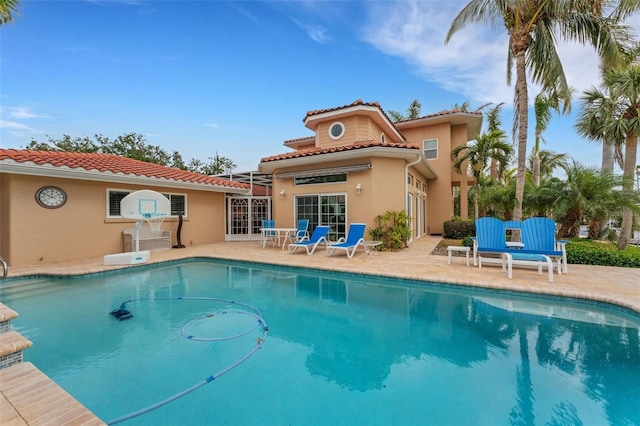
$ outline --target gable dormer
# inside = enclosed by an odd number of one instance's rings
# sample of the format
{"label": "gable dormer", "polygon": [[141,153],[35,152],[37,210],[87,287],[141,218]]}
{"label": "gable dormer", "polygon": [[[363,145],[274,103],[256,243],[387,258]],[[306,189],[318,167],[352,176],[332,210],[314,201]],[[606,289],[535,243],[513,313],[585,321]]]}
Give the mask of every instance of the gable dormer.
{"label": "gable dormer", "polygon": [[306,127],[315,132],[315,148],[327,148],[339,146],[351,145],[359,141],[375,141],[383,143],[406,143],[405,139],[384,112],[378,102],[370,103],[365,103],[360,99],[349,105],[328,109],[309,111],[303,120]]}

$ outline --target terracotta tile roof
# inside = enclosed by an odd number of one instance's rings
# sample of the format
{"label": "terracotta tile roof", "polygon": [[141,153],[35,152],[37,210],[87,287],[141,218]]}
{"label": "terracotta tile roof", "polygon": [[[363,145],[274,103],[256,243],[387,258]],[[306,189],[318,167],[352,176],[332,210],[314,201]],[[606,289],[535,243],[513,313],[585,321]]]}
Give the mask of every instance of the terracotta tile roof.
{"label": "terracotta tile roof", "polygon": [[411,121],[440,116],[455,114],[459,113],[474,114],[482,117],[482,112],[478,111],[465,111],[461,109],[453,109],[449,110],[445,110],[438,112],[430,114],[425,115],[417,118],[404,120],[397,122],[395,124],[409,122]]}
{"label": "terracotta tile roof", "polygon": [[338,146],[326,148],[315,148],[296,151],[267,157],[263,157],[260,161],[261,163],[281,160],[326,154],[331,153],[348,151],[373,147],[405,148],[406,149],[415,149],[419,150],[420,148],[417,144],[401,143],[384,143],[374,140],[368,140],[366,141],[359,141],[350,145]]}
{"label": "terracotta tile roof", "polygon": [[284,144],[296,143],[301,142],[314,142],[316,138],[315,134],[311,136],[302,137],[288,140],[284,140]]}
{"label": "terracotta tile roof", "polygon": [[306,114],[305,119],[311,116],[334,111],[360,105],[377,107],[384,113],[378,102],[368,103],[363,102],[363,101],[359,99],[350,104],[337,107],[330,108],[317,110],[308,111]]}
{"label": "terracotta tile roof", "polygon": [[57,167],[129,175],[133,175],[141,177],[158,178],[191,183],[206,184],[236,188],[248,189],[250,185],[178,169],[109,154],[93,153],[84,153],[57,151],[47,151],[4,149],[0,149],[0,161],[9,159],[19,163],[31,162],[38,165],[45,165]]}

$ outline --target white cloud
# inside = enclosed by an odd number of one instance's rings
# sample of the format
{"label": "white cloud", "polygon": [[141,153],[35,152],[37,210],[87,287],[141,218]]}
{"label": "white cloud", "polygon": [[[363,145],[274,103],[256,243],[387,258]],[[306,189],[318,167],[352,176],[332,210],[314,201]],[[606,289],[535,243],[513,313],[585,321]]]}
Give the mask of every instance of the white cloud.
{"label": "white cloud", "polygon": [[[369,19],[364,31],[364,38],[378,49],[389,55],[400,57],[413,64],[425,80],[436,83],[445,89],[480,103],[491,102],[511,105],[513,101],[513,86],[506,85],[507,37],[505,32],[498,29],[492,29],[487,25],[470,25],[454,34],[448,44],[443,43],[451,22],[467,2],[455,0],[446,2],[409,1],[405,2],[372,2]],[[562,62],[569,85],[579,92],[599,84],[599,60],[593,48],[573,43],[560,42],[558,46],[558,53]],[[640,17],[634,15],[629,21],[636,30],[640,29]],[[530,94],[534,96],[538,89],[530,84]],[[512,84],[516,81],[514,69]]]}
{"label": "white cloud", "polygon": [[9,117],[16,119],[44,118],[48,118],[46,115],[36,113],[31,111],[29,107],[16,106],[18,107],[7,107],[3,109],[3,112],[7,111],[6,112]]}
{"label": "white cloud", "polygon": [[319,25],[311,24],[307,24],[303,23],[296,18],[290,17],[290,20],[307,33],[308,36],[314,41],[321,44],[324,44],[330,40],[327,29]]}
{"label": "white cloud", "polygon": [[21,123],[14,121],[9,121],[0,119],[0,129],[8,131],[12,136],[23,137],[32,135],[43,134],[43,132]]}
{"label": "white cloud", "polygon": [[219,128],[220,126],[216,123],[204,123],[202,124],[204,127],[215,128]]}

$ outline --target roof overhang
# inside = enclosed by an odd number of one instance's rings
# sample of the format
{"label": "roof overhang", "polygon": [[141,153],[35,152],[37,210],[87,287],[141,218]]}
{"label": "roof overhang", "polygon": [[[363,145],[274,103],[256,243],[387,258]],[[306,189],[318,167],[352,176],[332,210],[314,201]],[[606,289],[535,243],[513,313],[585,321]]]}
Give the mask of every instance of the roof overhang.
{"label": "roof overhang", "polygon": [[234,172],[226,174],[217,174],[212,176],[231,181],[253,185],[272,186],[272,178],[271,174],[267,174],[256,171],[249,171],[245,172]]}
{"label": "roof overhang", "polygon": [[401,131],[412,128],[444,123],[448,123],[452,125],[467,125],[467,139],[472,140],[480,134],[483,118],[482,114],[462,112],[454,112],[445,114],[428,116],[416,119],[395,123],[396,127]]}
{"label": "roof overhang", "polygon": [[365,164],[360,164],[345,166],[334,167],[318,169],[309,169],[292,172],[277,173],[274,177],[279,179],[294,178],[302,178],[316,176],[323,176],[353,172],[368,171],[371,167],[371,163],[363,163]]}
{"label": "roof overhang", "polygon": [[174,180],[169,179],[103,171],[89,170],[82,168],[71,168],[67,166],[55,166],[47,164],[39,165],[32,162],[17,162],[13,160],[0,160],[0,173],[6,173],[57,178],[80,180],[126,184],[143,185],[148,186],[159,186],[179,189],[242,194],[251,194],[250,188],[236,188],[222,185]]}
{"label": "roof overhang", "polygon": [[305,117],[303,121],[306,127],[313,131],[316,131],[318,124],[328,120],[337,120],[346,116],[367,116],[383,130],[392,134],[394,138],[399,141],[405,142],[405,138],[398,130],[392,122],[385,115],[378,106],[358,104],[330,111],[322,112]]}
{"label": "roof overhang", "polygon": [[323,163],[341,161],[350,161],[359,159],[372,157],[395,158],[403,159],[408,163],[419,162],[412,166],[417,169],[420,173],[428,179],[436,179],[438,175],[420,149],[396,148],[380,146],[374,146],[372,147],[346,151],[326,153],[308,156],[284,159],[265,162],[259,164],[258,168],[260,172],[273,174],[275,170],[304,166],[307,167]]}

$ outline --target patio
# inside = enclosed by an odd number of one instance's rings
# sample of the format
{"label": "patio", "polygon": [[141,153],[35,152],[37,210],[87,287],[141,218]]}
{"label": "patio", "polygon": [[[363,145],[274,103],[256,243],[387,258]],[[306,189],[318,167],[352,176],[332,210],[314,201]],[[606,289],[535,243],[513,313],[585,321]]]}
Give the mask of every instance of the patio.
{"label": "patio", "polygon": [[[481,268],[465,266],[464,257],[454,257],[451,265],[447,265],[447,256],[438,256],[430,254],[442,238],[435,236],[418,238],[405,250],[398,252],[376,252],[368,257],[360,247],[352,260],[341,254],[327,257],[321,245],[311,257],[303,253],[292,254],[277,247],[262,248],[259,241],[239,242],[227,242],[214,244],[191,246],[181,249],[153,251],[147,265],[164,261],[194,257],[212,257],[255,262],[343,271],[483,287],[581,298],[614,303],[640,312],[640,269],[569,264],[569,274],[556,275],[553,283],[548,283],[546,277],[537,275],[537,271],[532,269],[516,268],[513,279],[509,280],[497,265]],[[38,274],[57,274],[61,275],[84,274],[119,268],[122,266],[104,266],[102,258],[70,262],[9,268],[9,277]]]}

